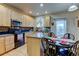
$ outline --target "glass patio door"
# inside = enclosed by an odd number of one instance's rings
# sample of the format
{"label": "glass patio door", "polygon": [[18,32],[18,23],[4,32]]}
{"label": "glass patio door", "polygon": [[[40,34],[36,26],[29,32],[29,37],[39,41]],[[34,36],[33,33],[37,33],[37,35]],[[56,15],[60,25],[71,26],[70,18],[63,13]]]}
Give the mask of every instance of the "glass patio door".
{"label": "glass patio door", "polygon": [[65,34],[67,30],[66,23],[66,19],[64,18],[59,18],[55,19],[56,24],[55,22],[56,26],[56,33],[57,37],[61,37]]}

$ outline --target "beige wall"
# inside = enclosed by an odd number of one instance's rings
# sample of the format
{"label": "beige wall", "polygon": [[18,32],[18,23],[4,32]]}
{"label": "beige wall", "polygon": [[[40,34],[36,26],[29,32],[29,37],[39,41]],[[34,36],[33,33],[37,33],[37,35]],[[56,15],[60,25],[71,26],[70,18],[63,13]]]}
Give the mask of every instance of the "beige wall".
{"label": "beige wall", "polygon": [[76,40],[79,40],[79,28],[77,26],[77,21],[79,18],[76,17],[79,17],[79,9],[78,11],[72,12],[65,12],[57,14],[52,15],[52,17],[54,17],[58,18],[56,17],[61,18],[65,17],[67,19],[67,23],[68,29],[67,27],[68,32],[69,32],[75,35]]}

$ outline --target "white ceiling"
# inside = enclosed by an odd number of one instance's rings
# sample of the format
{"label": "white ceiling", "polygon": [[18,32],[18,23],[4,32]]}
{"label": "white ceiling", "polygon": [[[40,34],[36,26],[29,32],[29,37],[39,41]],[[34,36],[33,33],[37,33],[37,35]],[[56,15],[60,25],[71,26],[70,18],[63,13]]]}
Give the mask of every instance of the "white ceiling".
{"label": "white ceiling", "polygon": [[[40,3],[11,3],[9,4],[20,9],[24,11],[25,13],[30,15],[33,16],[45,15],[45,11],[49,12],[46,14],[50,14],[64,12],[69,12],[67,11],[68,9],[72,4],[73,3],[42,3],[45,5],[42,7],[40,7]],[[74,4],[77,5],[79,8],[79,4],[78,3]],[[32,11],[32,13],[29,13],[29,11]],[[39,13],[39,15],[36,14]]]}

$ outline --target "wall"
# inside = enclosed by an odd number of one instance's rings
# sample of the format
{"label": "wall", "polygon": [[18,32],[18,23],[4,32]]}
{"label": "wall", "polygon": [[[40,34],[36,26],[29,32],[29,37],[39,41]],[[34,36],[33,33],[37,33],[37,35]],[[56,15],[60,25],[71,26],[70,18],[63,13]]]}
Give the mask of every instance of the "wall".
{"label": "wall", "polygon": [[74,12],[66,12],[55,14],[52,15],[53,19],[54,17],[57,18],[66,18],[67,20],[67,27],[68,25],[67,31],[75,35],[75,40],[79,40],[79,28],[77,26],[77,21],[79,18],[78,19],[79,15],[79,10],[78,10]]}

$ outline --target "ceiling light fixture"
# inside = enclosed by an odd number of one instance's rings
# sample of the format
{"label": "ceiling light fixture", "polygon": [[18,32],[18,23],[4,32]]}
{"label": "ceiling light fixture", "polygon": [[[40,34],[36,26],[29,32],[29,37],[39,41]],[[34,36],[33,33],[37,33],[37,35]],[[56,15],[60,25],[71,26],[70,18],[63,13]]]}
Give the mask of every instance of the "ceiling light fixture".
{"label": "ceiling light fixture", "polygon": [[69,7],[68,11],[74,11],[78,9],[79,8],[75,5],[73,5]]}
{"label": "ceiling light fixture", "polygon": [[42,3],[41,2],[40,7],[43,7],[45,5]]}

